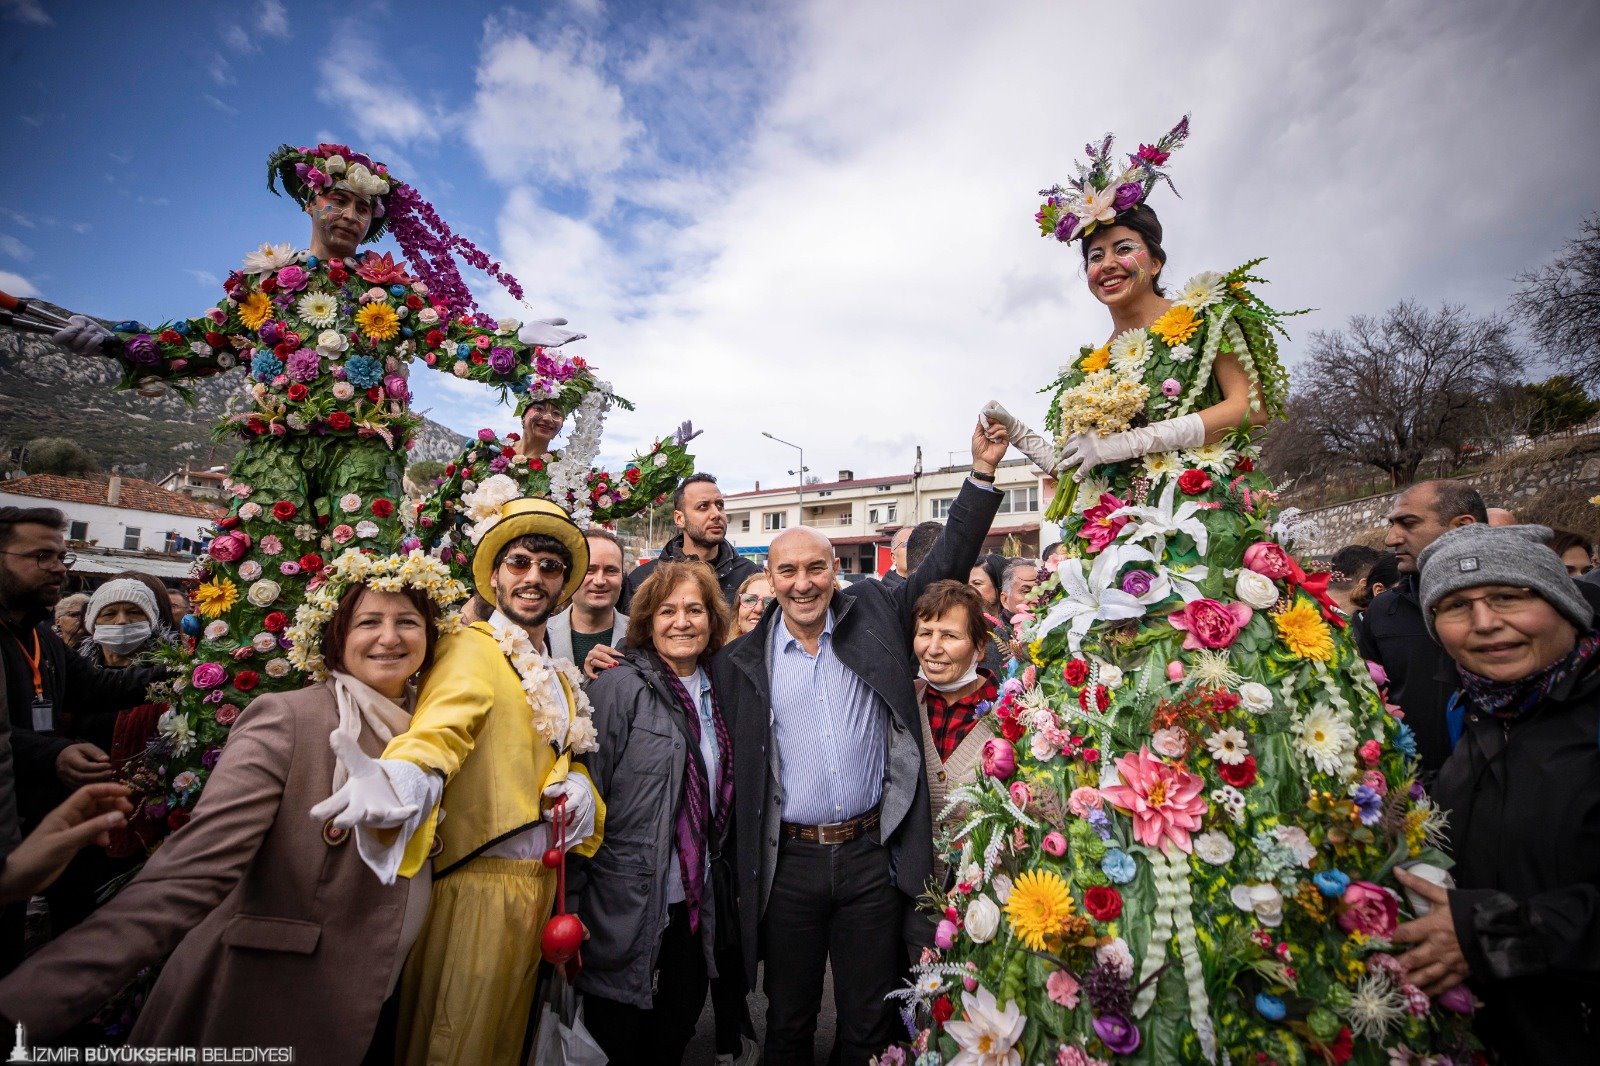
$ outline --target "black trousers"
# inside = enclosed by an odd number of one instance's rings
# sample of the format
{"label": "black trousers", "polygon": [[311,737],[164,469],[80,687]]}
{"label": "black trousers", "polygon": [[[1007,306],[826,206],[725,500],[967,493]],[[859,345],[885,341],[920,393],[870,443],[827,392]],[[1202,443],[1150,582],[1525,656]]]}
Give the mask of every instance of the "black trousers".
{"label": "black trousers", "polygon": [[[736,1057],[742,1052],[742,1037],[755,1038],[755,1032],[747,1001],[748,992],[742,951],[736,943],[731,949],[718,951],[715,956],[718,975],[710,980],[710,989],[715,1025],[715,1049],[718,1054],[730,1054]],[[719,915],[718,921],[738,922],[737,913],[726,917]]]}
{"label": "black trousers", "polygon": [[901,921],[908,901],[891,879],[888,848],[866,836],[845,844],[827,845],[781,840],[774,882],[760,925],[768,1005],[764,1060],[767,1066],[811,1066],[825,971],[831,959],[838,1032],[838,1062],[843,1066],[863,1066],[900,1035],[896,1008],[884,997],[901,986],[907,968]]}
{"label": "black trousers", "polygon": [[686,904],[681,902],[668,906],[669,922],[663,934],[657,961],[656,986],[652,1008],[647,1010],[590,993],[583,994],[584,1024],[614,1066],[650,1066],[680,1063],[692,1038],[707,995],[708,975],[700,933],[690,931]]}

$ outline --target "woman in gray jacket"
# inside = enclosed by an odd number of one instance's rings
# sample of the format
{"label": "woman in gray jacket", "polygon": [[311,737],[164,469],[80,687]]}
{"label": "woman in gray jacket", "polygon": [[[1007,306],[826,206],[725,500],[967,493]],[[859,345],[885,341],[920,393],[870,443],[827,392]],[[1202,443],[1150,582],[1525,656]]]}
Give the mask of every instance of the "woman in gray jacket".
{"label": "woman in gray jacket", "polygon": [[606,803],[606,834],[597,854],[571,871],[568,890],[592,936],[583,947],[584,965],[575,983],[585,998],[585,1023],[614,1065],[680,1063],[704,1004],[720,925],[726,923],[724,935],[738,926],[733,914],[719,913],[712,872],[727,834],[733,794],[732,752],[707,665],[729,628],[729,611],[712,571],[700,562],[662,562],[634,594],[629,619],[626,657],[588,686],[600,746],[587,760],[591,778]]}

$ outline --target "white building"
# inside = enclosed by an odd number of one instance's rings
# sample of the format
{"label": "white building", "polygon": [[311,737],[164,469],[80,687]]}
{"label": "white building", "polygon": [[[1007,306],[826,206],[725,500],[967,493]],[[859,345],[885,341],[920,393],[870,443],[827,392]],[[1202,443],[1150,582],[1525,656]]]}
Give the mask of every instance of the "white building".
{"label": "white building", "polygon": [[180,493],[202,501],[220,501],[225,495],[223,484],[228,475],[224,466],[214,466],[207,469],[182,468],[169,474],[157,483],[160,488]]}
{"label": "white building", "polygon": [[64,512],[68,522],[67,539],[77,545],[129,552],[193,555],[209,540],[212,524],[226,513],[221,508],[136,478],[99,474],[78,478],[47,474],[38,474],[0,482],[0,506],[32,507],[53,506]]}
{"label": "white building", "polygon": [[[843,469],[835,482],[741,492],[727,495],[728,536],[740,553],[763,560],[771,541],[784,529],[803,523],[823,531],[835,546],[845,573],[878,573],[888,568],[887,548],[896,529],[928,520],[944,520],[971,466],[948,466],[919,476],[912,473],[860,479]],[[1056,525],[1042,522],[1043,510],[1055,492],[1055,480],[1042,476],[1023,458],[1003,462],[996,472],[996,488],[1006,493],[985,545],[985,551],[1002,551],[1010,539],[1016,554],[1036,556],[1043,545],[1060,537]]]}

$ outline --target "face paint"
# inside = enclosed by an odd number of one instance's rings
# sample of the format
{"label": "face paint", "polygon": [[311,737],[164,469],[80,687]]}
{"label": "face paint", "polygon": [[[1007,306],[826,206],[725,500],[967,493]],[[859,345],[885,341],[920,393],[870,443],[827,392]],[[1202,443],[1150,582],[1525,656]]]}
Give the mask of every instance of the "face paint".
{"label": "face paint", "polygon": [[1130,278],[1131,283],[1136,284],[1142,283],[1146,278],[1147,272],[1143,264],[1143,252],[1130,255],[1125,254],[1116,256],[1117,263]]}

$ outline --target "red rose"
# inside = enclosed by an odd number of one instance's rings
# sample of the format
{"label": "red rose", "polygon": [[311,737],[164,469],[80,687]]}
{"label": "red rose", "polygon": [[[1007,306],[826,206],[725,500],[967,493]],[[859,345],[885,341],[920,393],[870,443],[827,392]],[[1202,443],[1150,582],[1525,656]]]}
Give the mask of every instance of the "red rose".
{"label": "red rose", "polygon": [[324,564],[320,555],[313,553],[308,553],[300,557],[299,563],[303,572],[308,574],[312,574],[321,570]]}
{"label": "red rose", "polygon": [[1024,735],[1025,728],[1021,722],[1014,717],[1000,717],[1002,736],[1009,741],[1016,741]]}
{"label": "red rose", "polygon": [[261,435],[267,432],[267,426],[264,420],[256,416],[251,416],[247,421],[246,426],[250,433],[257,435]]}
{"label": "red rose", "polygon": [[436,329],[428,332],[425,337],[425,342],[428,347],[437,348],[443,343],[444,337],[443,333]]}
{"label": "red rose", "polygon": [[336,285],[343,285],[348,278],[348,274],[342,267],[336,266],[330,266],[328,273],[330,281]]}
{"label": "red rose", "polygon": [[158,334],[158,338],[163,344],[174,345],[182,342],[182,336],[174,330],[170,329],[165,329]]}
{"label": "red rose", "polygon": [[1095,920],[1102,922],[1114,921],[1121,913],[1123,908],[1123,899],[1116,888],[1105,886],[1097,886],[1088,889],[1084,895],[1085,908]]}
{"label": "red rose", "polygon": [[625,480],[630,484],[637,484],[642,476],[640,470],[636,467],[628,467],[624,474]]}
{"label": "red rose", "polygon": [[474,364],[481,365],[485,363],[485,357],[481,351],[475,350],[469,354],[469,361]]}
{"label": "red rose", "polygon": [[[1096,712],[1104,712],[1109,704],[1109,696],[1107,688],[1103,685],[1097,685],[1092,688],[1085,688],[1079,695],[1080,708],[1087,713]],[[1091,698],[1094,703],[1091,707]]]}
{"label": "red rose", "polygon": [[1337,1066],[1341,1066],[1353,1056],[1353,1041],[1351,1029],[1347,1026],[1342,1028],[1333,1042],[1326,1047],[1331,1062]]}
{"label": "red rose", "polygon": [[380,402],[383,398],[384,394],[382,387],[375,386],[367,390],[366,395],[369,402],[376,403]]}
{"label": "red rose", "polygon": [[292,345],[285,340],[273,346],[273,353],[281,360],[287,360],[287,357],[295,351],[298,346]]}
{"label": "red rose", "polygon": [[228,341],[224,335],[213,331],[208,331],[204,334],[204,338],[207,344],[214,348],[219,348],[227,345]]}
{"label": "red rose", "polygon": [[236,515],[232,515],[221,520],[218,524],[219,528],[226,530],[230,530],[238,527],[240,523],[240,519]]}
{"label": "red rose", "polygon": [[420,296],[413,294],[405,298],[406,307],[412,310],[419,310],[423,305],[423,301]]}
{"label": "red rose", "polygon": [[290,401],[295,402],[301,402],[305,400],[308,395],[308,388],[303,384],[299,383],[295,383],[290,385],[287,391],[287,396]]}
{"label": "red rose", "polygon": [[1235,462],[1234,469],[1239,472],[1244,473],[1252,472],[1255,468],[1254,460],[1247,457],[1241,457]]}
{"label": "red rose", "polygon": [[287,615],[280,611],[269,612],[263,620],[263,626],[266,631],[276,633],[281,631],[287,626]]}
{"label": "red rose", "polygon": [[540,459],[531,459],[528,465],[532,471],[540,471],[544,469],[545,463]]}
{"label": "red rose", "polygon": [[260,677],[255,671],[245,670],[236,674],[233,679],[233,687],[240,692],[249,692],[259,685]]}
{"label": "red rose", "polygon": [[171,811],[167,817],[167,823],[171,829],[176,830],[180,829],[190,821],[191,813],[188,809],[178,808]]}
{"label": "red rose", "polygon": [[267,275],[262,277],[259,283],[259,291],[269,295],[275,291],[277,286],[274,276]]}
{"label": "red rose", "polygon": [[1190,469],[1185,471],[1180,475],[1178,483],[1181,490],[1188,495],[1197,495],[1210,489],[1213,484],[1212,479],[1201,469]]}
{"label": "red rose", "polygon": [[385,518],[391,515],[394,509],[391,501],[385,498],[376,498],[371,502],[370,509],[374,517]]}
{"label": "red rose", "polygon": [[273,504],[272,511],[273,517],[280,522],[287,522],[293,519],[297,513],[297,508],[294,503],[286,500],[280,500]]}
{"label": "red rose", "polygon": [[326,420],[329,428],[336,431],[341,431],[349,429],[352,423],[350,415],[346,412],[342,411],[334,411],[329,414]]}
{"label": "red rose", "polygon": [[1073,658],[1064,666],[1063,674],[1065,681],[1072,687],[1082,686],[1088,677],[1089,669],[1087,662],[1080,658]]}
{"label": "red rose", "polygon": [[1257,775],[1257,763],[1254,755],[1246,755],[1243,761],[1237,764],[1217,763],[1218,774],[1227,784],[1239,789],[1247,788],[1255,783]]}
{"label": "red rose", "polygon": [[446,464],[445,471],[446,477],[454,476],[456,471],[456,467],[454,463]]}
{"label": "red rose", "polygon": [[940,995],[932,1005],[932,1014],[936,1023],[942,1025],[950,1019],[954,1013],[953,1004],[947,995]]}

